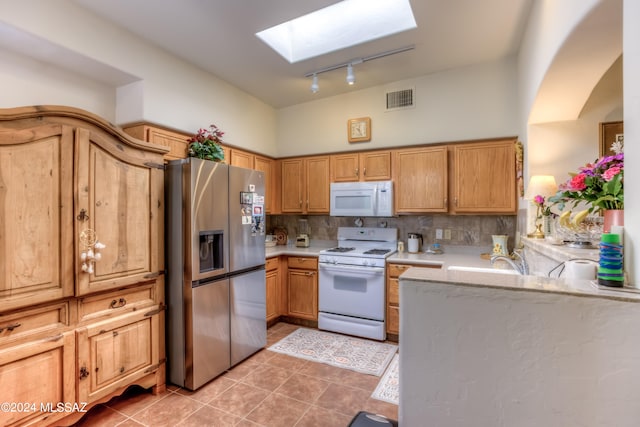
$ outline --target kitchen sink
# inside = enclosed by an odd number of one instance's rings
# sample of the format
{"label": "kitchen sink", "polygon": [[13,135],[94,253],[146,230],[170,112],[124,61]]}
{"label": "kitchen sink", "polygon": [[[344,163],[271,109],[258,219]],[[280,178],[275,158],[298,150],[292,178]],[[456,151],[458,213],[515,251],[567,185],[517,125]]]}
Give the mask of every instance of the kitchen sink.
{"label": "kitchen sink", "polygon": [[487,267],[481,267],[459,266],[449,266],[447,269],[451,271],[462,271],[482,273],[500,274],[515,275],[519,275],[519,272],[513,269],[507,269]]}

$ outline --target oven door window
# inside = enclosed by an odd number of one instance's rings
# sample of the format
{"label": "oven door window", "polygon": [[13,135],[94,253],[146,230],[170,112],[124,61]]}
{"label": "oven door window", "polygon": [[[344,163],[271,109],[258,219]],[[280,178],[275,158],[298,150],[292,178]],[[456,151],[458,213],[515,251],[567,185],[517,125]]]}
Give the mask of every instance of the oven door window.
{"label": "oven door window", "polygon": [[319,285],[319,311],[324,312],[378,320],[384,320],[385,284],[384,268],[341,266],[332,266],[321,264],[319,268],[320,272]]}

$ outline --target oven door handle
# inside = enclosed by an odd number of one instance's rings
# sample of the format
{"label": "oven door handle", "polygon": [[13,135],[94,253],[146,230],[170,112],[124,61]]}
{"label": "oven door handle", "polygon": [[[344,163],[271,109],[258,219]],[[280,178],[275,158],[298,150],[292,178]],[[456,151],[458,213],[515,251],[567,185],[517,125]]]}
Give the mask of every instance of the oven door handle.
{"label": "oven door handle", "polygon": [[340,271],[349,273],[368,274],[374,275],[383,274],[385,270],[384,267],[355,266],[349,265],[340,265],[323,263],[319,263],[319,269],[327,271]]}

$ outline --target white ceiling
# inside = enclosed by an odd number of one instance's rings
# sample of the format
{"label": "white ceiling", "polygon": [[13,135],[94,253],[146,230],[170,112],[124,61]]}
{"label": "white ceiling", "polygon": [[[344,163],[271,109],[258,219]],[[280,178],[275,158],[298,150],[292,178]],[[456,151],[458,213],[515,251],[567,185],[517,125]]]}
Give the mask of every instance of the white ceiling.
{"label": "white ceiling", "polygon": [[[412,0],[411,4],[418,25],[416,29],[321,56],[294,64],[290,64],[255,36],[256,32],[337,2],[332,0],[117,0],[74,0],[80,5],[232,84],[276,108],[280,108],[325,97],[420,76],[453,68],[495,60],[517,52],[533,0]],[[354,66],[357,82],[353,87],[345,84],[346,70],[341,69],[319,74],[320,91],[313,95],[309,89],[312,80],[303,76],[312,71],[410,45],[416,45],[414,50],[370,61]]]}

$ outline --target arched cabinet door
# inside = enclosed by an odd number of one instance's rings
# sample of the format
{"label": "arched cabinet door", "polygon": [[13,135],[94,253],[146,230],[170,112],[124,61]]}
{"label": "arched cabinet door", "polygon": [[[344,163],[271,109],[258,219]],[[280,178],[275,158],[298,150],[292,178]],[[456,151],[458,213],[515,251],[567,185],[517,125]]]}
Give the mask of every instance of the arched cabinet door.
{"label": "arched cabinet door", "polygon": [[72,190],[73,162],[73,127],[57,124],[26,127],[21,129],[0,129],[0,298],[3,311],[54,300],[73,295],[73,244],[71,234],[73,226],[73,194]]}
{"label": "arched cabinet door", "polygon": [[[134,284],[157,276],[162,266],[158,254],[162,252],[163,202],[163,166],[146,152],[130,148],[97,132],[79,128],[76,132],[76,148],[75,177],[77,190],[75,207],[76,253],[77,295],[85,295],[90,293]],[[90,263],[90,249],[94,257],[99,253],[99,258]],[[96,245],[96,241],[105,246]]]}

